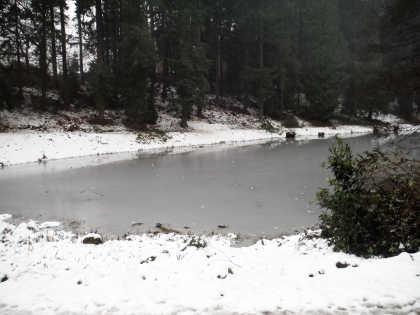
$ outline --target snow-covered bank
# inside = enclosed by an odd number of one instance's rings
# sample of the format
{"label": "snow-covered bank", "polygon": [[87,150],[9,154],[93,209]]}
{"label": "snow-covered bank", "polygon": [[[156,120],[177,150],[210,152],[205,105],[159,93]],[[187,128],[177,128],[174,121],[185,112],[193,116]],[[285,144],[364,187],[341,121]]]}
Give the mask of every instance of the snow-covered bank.
{"label": "snow-covered bank", "polygon": [[[247,247],[234,247],[235,238],[218,236],[207,237],[167,234],[130,236],[123,240],[113,240],[97,246],[82,244],[82,238],[60,230],[53,221],[42,224],[31,221],[15,225],[6,222],[7,216],[3,215],[0,219],[0,279],[0,313],[8,314],[217,314],[299,313],[346,314],[370,313],[405,314],[419,312],[420,305],[420,253],[410,255],[406,253],[387,259],[366,259],[335,252],[321,239],[305,239],[303,234],[271,240],[258,241],[255,245]],[[345,268],[337,268],[337,262],[350,264]]]}
{"label": "snow-covered bank", "polygon": [[348,125],[344,126],[338,126],[333,128],[331,127],[311,127],[289,128],[296,133],[296,139],[304,139],[302,140],[310,139],[314,139],[318,138],[318,133],[323,133],[327,137],[342,136],[340,137],[359,136],[363,134],[367,134],[372,133],[373,129],[372,127],[352,125]]}
{"label": "snow-covered bank", "polygon": [[[196,147],[220,144],[235,144],[256,141],[285,140],[284,132],[274,133],[259,129],[238,129],[231,126],[219,124],[212,124],[202,121],[194,121],[189,123],[191,129],[186,132],[169,132],[167,141],[157,138],[139,140],[136,133],[127,131],[117,132],[104,132],[100,133],[90,132],[66,132],[60,131],[48,132],[28,131],[0,133],[0,162],[9,165],[35,162],[44,157],[50,160],[95,155],[110,154],[128,152],[142,152],[190,147]],[[370,133],[372,129],[368,127],[352,126],[342,126],[335,129],[310,127],[292,129],[296,132],[298,139],[310,139],[317,138],[319,132],[323,132],[326,136],[343,135],[354,135],[366,133]]]}
{"label": "snow-covered bank", "polygon": [[69,133],[62,132],[44,133],[37,132],[9,133],[0,134],[0,161],[7,165],[35,162],[44,156],[48,159],[58,159],[78,157],[92,155],[112,154],[117,153],[162,150],[180,147],[199,146],[204,146],[223,143],[227,144],[230,143],[276,139],[280,138],[280,135],[267,132],[263,130],[241,130],[223,129],[210,132],[199,130],[195,130],[191,132],[172,132],[168,134],[169,139],[165,142],[157,138],[149,141],[138,141],[136,133],[127,132],[113,133],[85,133],[81,132]]}
{"label": "snow-covered bank", "polygon": [[[297,140],[306,140],[317,139],[321,133],[325,138],[336,136],[349,137],[372,133],[374,129],[370,126],[344,125],[337,124],[333,127],[313,127],[310,123],[296,117],[300,128],[285,128],[279,121],[267,120],[273,127],[272,133],[261,128],[261,121],[255,113],[241,113],[211,106],[202,111],[205,118],[201,119],[196,117],[188,123],[189,129],[180,128],[180,119],[162,109],[159,112],[159,118],[155,127],[158,132],[154,134],[143,133],[139,134],[128,129],[123,123],[125,115],[122,111],[105,110],[105,125],[95,125],[96,113],[93,109],[84,109],[76,111],[60,111],[56,113],[40,113],[27,108],[14,111],[0,110],[0,121],[5,126],[7,131],[0,134],[0,166],[28,163],[58,159],[101,156],[119,153],[127,153],[134,157],[138,153],[160,152],[190,150],[213,145],[222,144],[226,146],[249,144],[256,142],[273,141],[285,141],[285,135],[287,131],[295,132]],[[404,125],[402,120],[392,115],[376,115],[375,119],[400,126],[400,133],[411,133],[420,131],[420,126]]]}

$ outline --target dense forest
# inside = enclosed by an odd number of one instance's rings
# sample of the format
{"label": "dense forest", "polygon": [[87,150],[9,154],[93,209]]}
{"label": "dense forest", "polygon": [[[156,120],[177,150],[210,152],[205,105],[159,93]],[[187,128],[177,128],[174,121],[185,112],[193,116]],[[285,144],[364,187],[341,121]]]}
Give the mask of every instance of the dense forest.
{"label": "dense forest", "polygon": [[[124,109],[133,123],[155,123],[157,116],[156,95],[179,105],[179,114],[185,127],[192,113],[200,116],[208,94],[213,94],[215,104],[223,104],[225,96],[238,98],[244,105],[255,107],[260,115],[281,119],[285,113],[294,113],[318,121],[326,121],[338,112],[352,117],[362,112],[368,115],[378,111],[393,111],[407,118],[411,116],[420,97],[420,1],[411,0],[191,0],[1,0],[0,33],[0,107],[13,108],[21,104],[23,87],[37,87],[41,94],[35,105],[38,110],[65,109],[71,104],[78,106],[95,106],[100,118],[106,108]],[[59,91],[60,101],[52,104],[47,92],[53,89]]]}

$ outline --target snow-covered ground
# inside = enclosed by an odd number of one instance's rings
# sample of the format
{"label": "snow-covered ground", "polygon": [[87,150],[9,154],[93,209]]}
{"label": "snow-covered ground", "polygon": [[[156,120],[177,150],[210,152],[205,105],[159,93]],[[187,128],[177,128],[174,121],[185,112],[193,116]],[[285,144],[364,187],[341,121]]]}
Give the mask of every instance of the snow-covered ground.
{"label": "snow-covered ground", "polygon": [[[165,140],[160,137],[144,133],[139,137],[137,133],[129,131],[122,123],[123,116],[117,112],[107,111],[105,117],[113,121],[113,125],[105,126],[91,125],[88,121],[94,116],[94,112],[86,110],[77,113],[71,112],[61,112],[57,114],[46,113],[42,114],[29,111],[10,112],[6,111],[1,112],[3,122],[9,127],[10,131],[0,134],[0,164],[9,165],[68,158],[130,152],[134,153],[171,150],[183,148],[197,148],[216,144],[235,145],[258,141],[285,140],[285,132],[289,130],[282,127],[280,123],[275,121],[269,121],[276,128],[276,132],[271,132],[261,129],[259,120],[250,115],[232,113],[216,109],[208,109],[203,112],[207,119],[197,119],[190,121],[188,130],[179,129],[179,119],[164,113],[160,113],[157,128],[167,132]],[[359,126],[338,126],[334,128],[326,127],[322,128],[306,126],[305,127],[288,129],[295,132],[298,140],[318,138],[318,133],[322,132],[327,137],[338,135],[343,136],[353,136],[372,132],[372,128]],[[73,126],[77,126],[77,131],[70,131]]]}
{"label": "snow-covered ground", "polygon": [[[137,134],[132,132],[96,133],[72,132],[74,133],[64,132],[34,132],[0,133],[0,161],[7,165],[34,162],[40,159],[44,156],[48,159],[57,159],[77,157],[91,155],[97,155],[130,152],[173,149],[173,148],[207,146],[207,145],[233,143],[260,140],[280,139],[280,135],[267,132],[263,130],[237,129],[221,128],[224,126],[202,124],[198,123],[191,123],[191,125],[198,128],[188,132],[174,132],[168,134],[169,138],[166,142],[158,138],[148,140],[137,140]],[[215,128],[211,131],[199,128],[208,126]]]}
{"label": "snow-covered ground", "polygon": [[[105,125],[98,125],[95,110],[88,108],[58,111],[54,113],[48,112],[38,112],[31,109],[31,97],[41,92],[32,88],[24,88],[26,104],[22,109],[12,111],[4,110],[0,111],[0,130],[5,128],[7,132],[0,132],[0,166],[79,157],[108,155],[118,153],[128,153],[133,157],[139,153],[190,150],[212,145],[241,145],[264,141],[285,141],[286,131],[296,132],[296,140],[305,140],[316,139],[321,132],[326,137],[348,137],[371,133],[374,128],[367,126],[337,125],[333,127],[314,127],[308,122],[295,116],[300,128],[284,128],[280,122],[270,119],[266,120],[275,128],[270,133],[262,128],[258,114],[251,108],[246,109],[239,101],[229,98],[223,100],[229,105],[224,109],[214,105],[208,105],[203,111],[203,119],[195,117],[188,123],[189,129],[180,128],[180,120],[174,108],[167,102],[157,99],[159,117],[155,128],[161,132],[155,133],[139,133],[131,131],[123,123],[125,116],[124,111],[110,110],[105,111]],[[401,133],[408,133],[419,131],[420,127],[403,124],[402,120],[393,115],[377,114],[374,118],[393,125],[399,124]],[[49,91],[49,97],[54,100],[59,98],[57,92]],[[209,95],[209,102],[215,102]]]}
{"label": "snow-covered ground", "polygon": [[[130,236],[123,240],[110,240],[100,245],[83,244],[84,237],[63,231],[55,222],[40,223],[32,221],[16,224],[8,223],[8,215],[0,215],[0,282],[0,314],[7,314],[235,314],[362,314],[417,314],[420,310],[420,253],[412,254],[403,253],[396,257],[384,259],[377,258],[365,259],[333,251],[323,239],[305,237],[304,233],[271,240],[262,240],[249,247],[235,247],[235,235],[223,236],[202,236],[165,234]],[[337,262],[349,264],[346,268],[337,268]]]}
{"label": "snow-covered ground", "polygon": [[373,119],[381,121],[385,123],[394,124],[399,124],[403,123],[403,120],[400,118],[392,114],[388,114],[376,113],[372,116]]}

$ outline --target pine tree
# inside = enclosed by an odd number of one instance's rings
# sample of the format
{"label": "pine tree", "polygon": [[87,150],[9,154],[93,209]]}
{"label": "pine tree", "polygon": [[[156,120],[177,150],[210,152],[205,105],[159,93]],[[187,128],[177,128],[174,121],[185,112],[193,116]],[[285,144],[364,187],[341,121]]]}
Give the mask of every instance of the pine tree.
{"label": "pine tree", "polygon": [[80,79],[83,84],[84,80],[84,58],[83,39],[84,34],[83,29],[82,22],[85,11],[86,13],[87,5],[87,1],[81,0],[76,0],[76,9],[77,31],[78,35],[79,55],[79,67]]}
{"label": "pine tree", "polygon": [[303,37],[304,43],[303,48],[304,52],[301,61],[304,73],[303,84],[304,92],[310,104],[306,110],[311,118],[321,121],[325,121],[329,119],[338,105],[338,100],[341,95],[345,79],[345,67],[347,63],[348,54],[343,36],[339,28],[339,12],[336,0],[319,0],[321,1],[311,2],[304,8],[303,25]]}
{"label": "pine tree", "polygon": [[119,75],[117,77],[121,84],[121,93],[126,111],[131,120],[135,125],[152,124],[156,122],[157,114],[154,105],[155,83],[155,58],[153,44],[151,38],[151,33],[148,27],[146,18],[148,7],[139,1],[124,0],[122,4],[121,18],[122,22],[121,27],[121,41],[119,45],[119,56],[118,71]]}
{"label": "pine tree", "polygon": [[49,33],[50,31],[51,51],[51,60],[52,64],[53,80],[54,85],[57,87],[58,83],[58,76],[57,57],[56,42],[55,13],[55,7],[54,2],[51,2],[49,8],[49,18],[50,28]]}
{"label": "pine tree", "polygon": [[32,8],[32,14],[33,24],[37,30],[36,35],[34,39],[39,49],[39,63],[41,83],[41,95],[42,97],[40,107],[44,109],[46,108],[47,101],[46,96],[48,80],[47,55],[47,48],[48,26],[48,12],[49,8],[48,1],[44,0],[34,0],[31,2]]}
{"label": "pine tree", "polygon": [[417,1],[390,1],[382,18],[381,33],[381,48],[384,53],[383,76],[386,77],[388,85],[397,97],[398,103],[398,113],[407,119],[411,119],[413,114],[413,105],[416,95],[420,93],[420,3]]}
{"label": "pine tree", "polygon": [[245,1],[241,9],[241,18],[239,21],[239,29],[242,34],[243,43],[246,54],[245,59],[245,66],[242,71],[241,78],[244,83],[245,89],[252,92],[256,98],[260,118],[264,118],[266,101],[272,97],[273,89],[273,82],[272,69],[268,66],[267,59],[267,37],[271,16],[270,12],[273,8],[273,1],[267,1],[266,3]]}
{"label": "pine tree", "polygon": [[204,101],[204,95],[208,89],[208,83],[207,79],[208,65],[205,47],[201,40],[201,29],[204,22],[204,12],[199,0],[190,1],[176,3],[184,10],[179,10],[174,18],[176,22],[176,33],[178,38],[177,53],[172,60],[174,75],[174,82],[182,108],[181,115],[181,123],[183,127],[187,127],[187,122],[191,115],[194,103],[198,108],[198,114],[201,115],[202,106]]}

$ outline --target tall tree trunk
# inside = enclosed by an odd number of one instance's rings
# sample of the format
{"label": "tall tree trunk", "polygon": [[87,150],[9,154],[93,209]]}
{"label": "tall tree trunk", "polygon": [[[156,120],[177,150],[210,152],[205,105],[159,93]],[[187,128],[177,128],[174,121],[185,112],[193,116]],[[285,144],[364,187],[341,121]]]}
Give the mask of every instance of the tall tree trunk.
{"label": "tall tree trunk", "polygon": [[102,72],[104,71],[104,46],[103,31],[102,8],[102,0],[95,0],[96,18],[97,45],[97,82],[96,99],[96,103],[98,114],[100,118],[104,118],[105,102],[103,92],[101,87],[103,78]]}
{"label": "tall tree trunk", "polygon": [[17,68],[17,72],[19,77],[18,84],[18,89],[19,89],[18,93],[19,97],[22,97],[23,93],[22,92],[22,85],[23,87],[22,80],[22,74],[21,55],[20,57],[21,51],[21,42],[19,29],[20,29],[19,9],[17,0],[14,3],[16,11],[15,22],[15,30],[16,52]]}
{"label": "tall tree trunk", "polygon": [[47,8],[45,2],[42,2],[41,7],[41,26],[40,49],[40,60],[41,82],[41,88],[42,102],[41,107],[45,108],[46,104],[47,78],[48,80],[47,73]]}
{"label": "tall tree trunk", "polygon": [[[242,77],[241,80],[240,84],[241,88],[241,93],[245,95],[247,100],[249,99],[249,92],[247,80],[244,80]],[[249,48],[247,44],[245,42],[244,49],[244,62],[243,69],[248,69],[249,63]]]}
{"label": "tall tree trunk", "polygon": [[62,64],[62,74],[61,91],[62,97],[66,106],[68,105],[70,96],[69,93],[69,88],[67,80],[68,79],[67,56],[67,42],[66,33],[65,10],[65,4],[66,4],[65,0],[61,0],[60,3],[60,16],[61,36]]}
{"label": "tall tree trunk", "polygon": [[54,8],[51,4],[50,9],[50,23],[51,43],[51,53],[52,65],[53,75],[54,85],[57,86],[58,78],[57,80],[58,75],[57,64],[56,40],[56,37],[55,20]]}
{"label": "tall tree trunk", "polygon": [[61,34],[61,39],[62,59],[62,64],[63,78],[65,82],[67,78],[67,57],[66,38],[65,17],[65,10],[64,5],[65,7],[65,1],[61,1],[63,2],[60,2],[60,14]]}
{"label": "tall tree trunk", "polygon": [[109,38],[110,32],[110,25],[109,16],[110,12],[109,5],[109,0],[103,0],[102,21],[102,35],[104,39],[104,62],[107,67],[111,66],[110,65],[110,53],[109,55],[110,49],[110,36]]}
{"label": "tall tree trunk", "polygon": [[25,60],[26,70],[29,71],[30,63],[29,53],[30,49],[30,43],[29,38],[26,38],[25,43]]}
{"label": "tall tree trunk", "polygon": [[282,67],[281,72],[281,79],[280,88],[281,92],[280,101],[280,110],[283,111],[285,106],[285,87],[286,75],[286,71],[284,67]]}
{"label": "tall tree trunk", "polygon": [[155,103],[156,89],[156,66],[155,64],[151,70],[151,78],[149,94],[148,103],[148,107],[147,111],[148,111],[146,124],[147,123],[151,124],[155,124],[158,116],[156,109]]}
{"label": "tall tree trunk", "polygon": [[[259,48],[259,68],[261,72],[261,75],[263,75],[264,67],[264,26],[262,13],[262,9],[260,9],[258,17],[258,38],[259,44],[258,42]],[[264,115],[264,106],[263,97],[262,92],[263,94],[262,88],[263,90],[261,79],[258,84],[259,86],[259,93],[258,91],[259,97],[258,96],[259,100],[258,99],[259,105],[259,113],[261,119]]]}
{"label": "tall tree trunk", "polygon": [[[302,64],[303,60],[303,29],[302,2],[298,0],[297,7],[298,24],[297,45],[297,53],[298,59]],[[296,82],[297,106],[301,108],[301,76],[300,69],[296,69]]]}
{"label": "tall tree trunk", "polygon": [[102,1],[100,0],[95,0],[96,18],[96,22],[97,42],[97,52],[96,50],[97,56],[97,60],[98,66],[103,66],[104,60],[104,46],[103,31],[102,10]]}
{"label": "tall tree trunk", "polygon": [[118,31],[120,27],[120,20],[121,13],[120,9],[121,7],[121,3],[118,7],[114,5],[114,9],[112,11],[111,9],[113,23],[112,28],[112,32],[110,32],[111,40],[111,48],[110,48],[112,52],[112,68],[114,72],[117,72],[119,56],[118,55],[118,46],[119,40]]}
{"label": "tall tree trunk", "polygon": [[221,90],[222,78],[221,79],[222,73],[222,53],[221,49],[222,43],[222,28],[221,24],[222,4],[222,0],[218,0],[217,6],[216,21],[216,76],[215,88],[216,96],[216,102],[220,101],[221,94]]}
{"label": "tall tree trunk", "polygon": [[[193,45],[195,45],[198,49],[198,47],[202,48],[201,37],[202,28],[201,30],[202,23],[201,25],[202,21],[197,15],[194,15],[193,18],[196,18],[194,29],[191,31],[195,32],[195,35],[193,39]],[[203,117],[204,98],[203,95],[205,93],[203,93],[200,88],[199,94],[199,98],[198,96],[196,101],[197,111],[197,116],[201,118]],[[197,0],[197,11],[200,12],[201,8],[201,1]]]}
{"label": "tall tree trunk", "polygon": [[[167,37],[166,37],[163,44],[163,57],[162,88],[162,98],[165,102],[166,101],[168,97],[169,73],[169,42]],[[167,21],[165,9],[163,9],[162,16],[162,22],[163,28],[166,32],[167,28]]]}
{"label": "tall tree trunk", "polygon": [[259,41],[259,68],[262,70],[264,67],[264,26],[261,12],[259,15],[259,37],[258,35]]}
{"label": "tall tree trunk", "polygon": [[82,14],[81,10],[80,5],[77,8],[77,13],[76,11],[77,18],[78,30],[78,34],[79,54],[79,65],[80,79],[83,84],[84,81],[84,68],[83,61],[84,63],[83,52],[83,39],[82,20]]}

